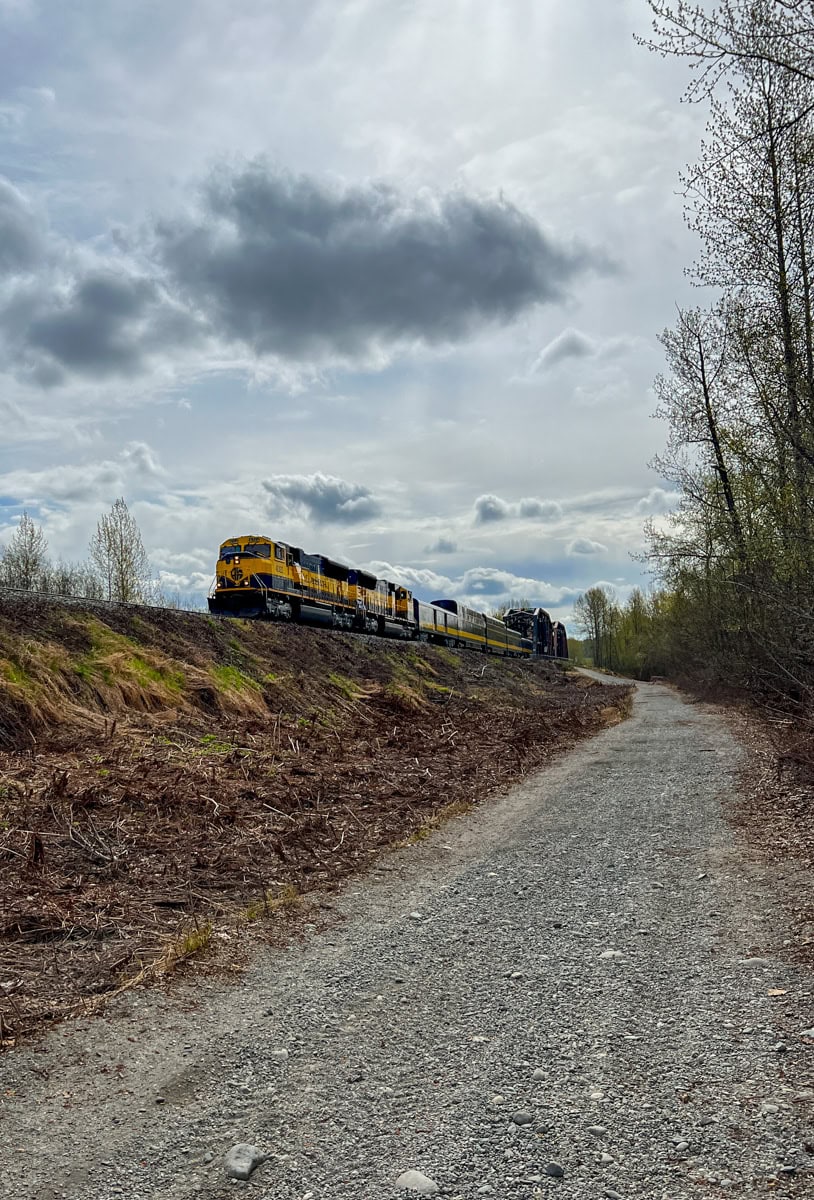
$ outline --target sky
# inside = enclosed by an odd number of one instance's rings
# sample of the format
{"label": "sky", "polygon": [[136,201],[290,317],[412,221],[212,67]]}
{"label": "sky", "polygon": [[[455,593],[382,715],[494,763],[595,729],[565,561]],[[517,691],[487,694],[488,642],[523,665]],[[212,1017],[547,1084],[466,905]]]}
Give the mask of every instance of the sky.
{"label": "sky", "polygon": [[635,44],[650,22],[646,0],[208,0],[169,5],[163,0],[73,0],[72,4],[0,0],[0,545],[8,541],[24,508],[43,525],[53,557],[82,560],[99,517],[119,495],[126,499],[166,593],[206,596],[221,540],[260,533],[373,570],[429,599],[452,596],[483,610],[522,596],[569,622],[575,596],[594,584],[611,584],[622,601],[642,581],[643,522],[667,514],[677,497],[647,464],[666,440],[651,386],[663,363],[657,336],[695,296],[685,275],[697,249],[683,222],[678,172],[697,155],[705,114],[680,101],[685,71]]}

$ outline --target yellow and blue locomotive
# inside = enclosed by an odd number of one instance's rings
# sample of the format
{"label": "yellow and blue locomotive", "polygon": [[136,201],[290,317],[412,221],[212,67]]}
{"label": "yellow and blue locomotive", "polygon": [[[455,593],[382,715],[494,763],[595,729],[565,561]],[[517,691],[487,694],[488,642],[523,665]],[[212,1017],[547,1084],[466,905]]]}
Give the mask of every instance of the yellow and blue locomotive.
{"label": "yellow and blue locomotive", "polygon": [[427,603],[414,598],[409,589],[366,572],[263,536],[251,535],[231,538],[221,545],[217,564],[215,586],[209,598],[209,611],[221,616],[291,620],[359,632],[429,641],[450,646],[470,647],[505,656],[538,657],[568,657],[565,628],[558,622],[552,623],[544,609],[510,610],[501,621],[446,598]]}

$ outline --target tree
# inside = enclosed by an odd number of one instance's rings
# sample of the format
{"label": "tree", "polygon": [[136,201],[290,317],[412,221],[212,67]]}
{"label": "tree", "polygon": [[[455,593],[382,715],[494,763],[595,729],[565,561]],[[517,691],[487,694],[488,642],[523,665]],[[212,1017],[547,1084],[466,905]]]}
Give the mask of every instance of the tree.
{"label": "tree", "polygon": [[30,590],[34,590],[39,587],[48,568],[47,542],[41,527],[24,510],[17,529],[13,535],[0,560],[0,577],[6,586]]}
{"label": "tree", "polygon": [[44,574],[40,584],[41,590],[54,595],[83,597],[91,599],[104,599],[101,581],[92,564],[87,562],[81,563],[73,563],[60,560],[50,565]]}
{"label": "tree", "polygon": [[654,18],[652,40],[638,39],[641,43],[658,52],[688,59],[696,75],[688,90],[688,99],[711,93],[722,79],[736,71],[760,64],[774,67],[804,82],[814,82],[814,17],[809,0],[724,0],[713,9],[692,0],[648,0]]}
{"label": "tree", "polygon": [[[691,273],[697,285],[713,287],[719,298],[711,312],[680,312],[677,327],[663,336],[668,371],[657,383],[660,416],[670,425],[667,451],[654,465],[681,488],[682,502],[665,525],[650,528],[652,558],[665,588],[660,605],[653,605],[644,662],[665,661],[709,685],[720,681],[783,701],[814,703],[814,627],[809,604],[814,581],[814,284],[811,279],[814,213],[814,10],[810,0],[720,0],[713,6],[686,0],[649,0],[655,17],[653,49],[692,60],[697,75],[689,96],[709,100],[711,116],[698,161],[683,175],[688,224],[699,236],[703,250]],[[623,613],[623,655],[633,626]]]}
{"label": "tree", "polygon": [[114,502],[109,513],[100,518],[96,531],[90,543],[90,558],[99,576],[107,599],[122,602],[142,602],[148,598],[152,573],[140,531],[123,498],[119,498]]}
{"label": "tree", "polygon": [[612,590],[608,587],[594,586],[578,596],[574,604],[574,622],[577,628],[583,632],[591,645],[591,656],[595,667],[613,667],[615,658],[615,637],[618,621],[618,608]]}

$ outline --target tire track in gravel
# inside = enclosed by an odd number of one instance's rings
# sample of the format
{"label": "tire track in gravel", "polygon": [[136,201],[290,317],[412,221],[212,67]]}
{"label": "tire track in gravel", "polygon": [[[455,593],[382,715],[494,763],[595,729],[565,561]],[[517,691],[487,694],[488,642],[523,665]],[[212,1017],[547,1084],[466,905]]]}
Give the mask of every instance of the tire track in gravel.
{"label": "tire track in gravel", "polygon": [[[773,887],[779,886],[739,848],[721,813],[740,756],[722,720],[658,685],[641,685],[631,718],[422,844],[383,858],[365,879],[348,882],[333,926],[286,950],[264,951],[238,987],[209,982],[162,995],[129,995],[109,1018],[59,1027],[41,1045],[0,1059],[0,1194],[20,1198],[222,1198],[240,1191],[277,1200],[393,1200],[395,1178],[408,1168],[420,1169],[449,1197],[686,1198],[749,1194],[814,1195],[811,1119],[814,1112],[814,1011],[811,974],[777,955],[785,935]],[[258,1145],[269,1157],[246,1184],[226,1180],[222,1156],[238,1140]],[[563,1167],[561,1179],[545,1174],[552,1162]]]}

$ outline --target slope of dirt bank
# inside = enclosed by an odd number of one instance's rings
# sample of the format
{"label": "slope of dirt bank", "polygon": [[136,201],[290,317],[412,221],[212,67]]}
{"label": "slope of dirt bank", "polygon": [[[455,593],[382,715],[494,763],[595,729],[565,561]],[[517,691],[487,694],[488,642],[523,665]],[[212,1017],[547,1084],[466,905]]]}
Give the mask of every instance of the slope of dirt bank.
{"label": "slope of dirt bank", "polygon": [[618,718],[629,693],[571,674],[554,664],[495,659],[481,654],[290,627],[224,621],[161,610],[134,610],[0,599],[0,1036],[4,1045],[69,1012],[90,1010],[115,989],[156,978],[184,957],[227,943],[236,931],[315,887],[326,889],[398,839],[421,836],[433,823],[538,767],[559,750]]}

